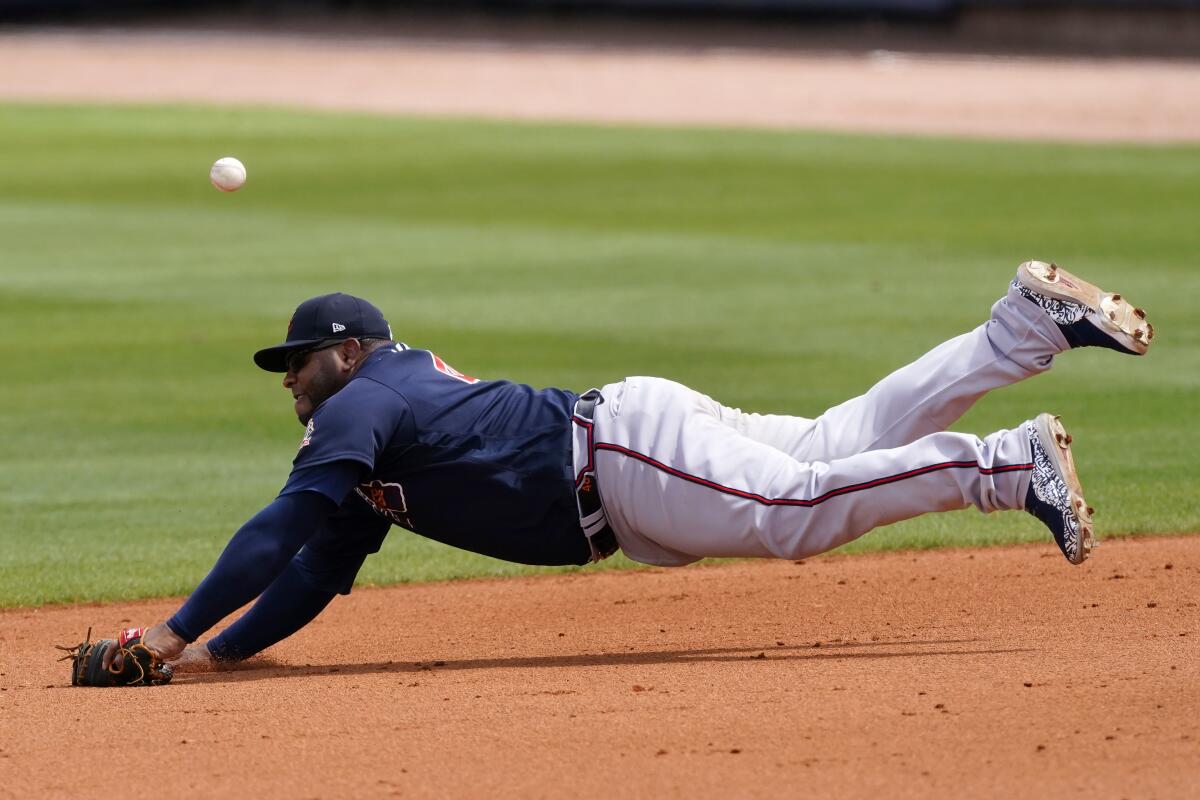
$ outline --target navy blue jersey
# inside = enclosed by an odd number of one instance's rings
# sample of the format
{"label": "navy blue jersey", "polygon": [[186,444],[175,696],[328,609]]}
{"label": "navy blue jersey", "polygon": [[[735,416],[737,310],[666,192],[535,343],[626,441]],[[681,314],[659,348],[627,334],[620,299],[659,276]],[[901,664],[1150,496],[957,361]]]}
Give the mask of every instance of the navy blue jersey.
{"label": "navy blue jersey", "polygon": [[[583,564],[591,555],[579,523],[571,467],[570,417],[578,396],[567,390],[534,388],[510,382],[478,380],[459,373],[430,352],[397,344],[372,353],[347,385],[315,409],[282,494],[312,490],[330,496],[336,503],[360,505],[363,500],[378,516],[422,535],[456,547],[511,561],[532,564]],[[363,465],[363,479],[348,498],[340,494],[328,465],[348,461]]]}

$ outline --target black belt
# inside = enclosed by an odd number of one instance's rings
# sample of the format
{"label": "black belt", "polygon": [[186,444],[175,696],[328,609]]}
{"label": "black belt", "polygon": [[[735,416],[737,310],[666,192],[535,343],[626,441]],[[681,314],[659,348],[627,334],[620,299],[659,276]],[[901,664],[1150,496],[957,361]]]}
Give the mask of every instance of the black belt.
{"label": "black belt", "polygon": [[[581,519],[603,511],[603,508],[594,469],[594,452],[588,452],[586,462],[593,468],[584,472],[581,478],[576,484],[576,493]],[[605,517],[604,525],[588,537],[596,561],[609,557],[619,549],[614,532]],[[580,396],[575,406],[574,414],[589,423],[593,422],[595,407],[604,401],[598,390],[592,389]],[[589,448],[591,445],[591,437],[589,436]]]}

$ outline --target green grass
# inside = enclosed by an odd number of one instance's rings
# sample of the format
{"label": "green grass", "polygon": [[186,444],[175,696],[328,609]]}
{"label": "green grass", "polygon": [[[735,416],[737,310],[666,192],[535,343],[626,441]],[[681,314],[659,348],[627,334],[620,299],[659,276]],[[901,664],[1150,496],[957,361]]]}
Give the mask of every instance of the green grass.
{"label": "green grass", "polygon": [[[1151,356],[1140,361],[1089,350],[1064,356],[1052,374],[987,396],[956,428],[984,433],[1051,409],[1068,421],[1101,534],[1200,531],[1199,328],[1200,147],[1100,147],[746,131],[650,129],[444,121],[248,110],[0,106],[0,318],[7,336],[0,442],[0,606],[184,594],[203,576],[233,531],[283,485],[300,433],[278,378],[254,369],[249,353],[280,338],[291,309],[309,295],[337,289],[368,296],[386,311],[400,339],[435,351],[469,374],[582,389],[633,374],[667,375],[742,408],[810,416],[867,388],[876,378],[983,319],[1020,260],[1055,259],[1149,308],[1161,335]],[[1030,516],[969,512],[929,516],[873,533],[848,548],[860,550],[1039,540],[1045,535]],[[359,578],[378,583],[527,571],[443,547],[397,530]],[[227,153],[244,159],[251,178],[242,192],[223,196],[206,183],[208,164]]]}

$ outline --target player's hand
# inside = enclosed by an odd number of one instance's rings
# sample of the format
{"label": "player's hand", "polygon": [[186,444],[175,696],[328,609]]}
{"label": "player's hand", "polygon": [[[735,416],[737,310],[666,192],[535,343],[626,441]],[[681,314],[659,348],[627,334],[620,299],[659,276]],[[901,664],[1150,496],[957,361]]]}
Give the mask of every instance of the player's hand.
{"label": "player's hand", "polygon": [[147,630],[142,639],[143,644],[165,661],[171,661],[178,657],[184,650],[187,644],[182,638],[177,635],[164,623],[158,623]]}
{"label": "player's hand", "polygon": [[188,646],[176,656],[167,660],[176,671],[194,668],[203,668],[208,667],[216,663],[206,645],[194,644]]}
{"label": "player's hand", "polygon": [[[164,623],[159,623],[146,630],[141,636],[140,640],[143,645],[154,653],[161,661],[168,661],[181,653],[186,645],[185,641],[172,632]],[[116,647],[111,647],[105,653],[101,663],[106,670],[120,671],[123,665],[124,655],[122,648]],[[140,629],[130,629],[122,633],[122,637],[128,634],[140,633]],[[121,638],[121,643],[123,648],[125,638]]]}

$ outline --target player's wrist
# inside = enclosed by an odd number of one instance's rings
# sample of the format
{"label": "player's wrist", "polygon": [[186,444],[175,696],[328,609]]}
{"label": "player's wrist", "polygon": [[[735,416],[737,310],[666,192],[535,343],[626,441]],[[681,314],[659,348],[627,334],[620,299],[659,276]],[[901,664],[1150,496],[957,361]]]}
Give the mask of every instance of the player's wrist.
{"label": "player's wrist", "polygon": [[186,628],[178,618],[178,613],[161,624],[172,634],[182,640],[183,644],[192,644],[199,636],[191,636]]}

